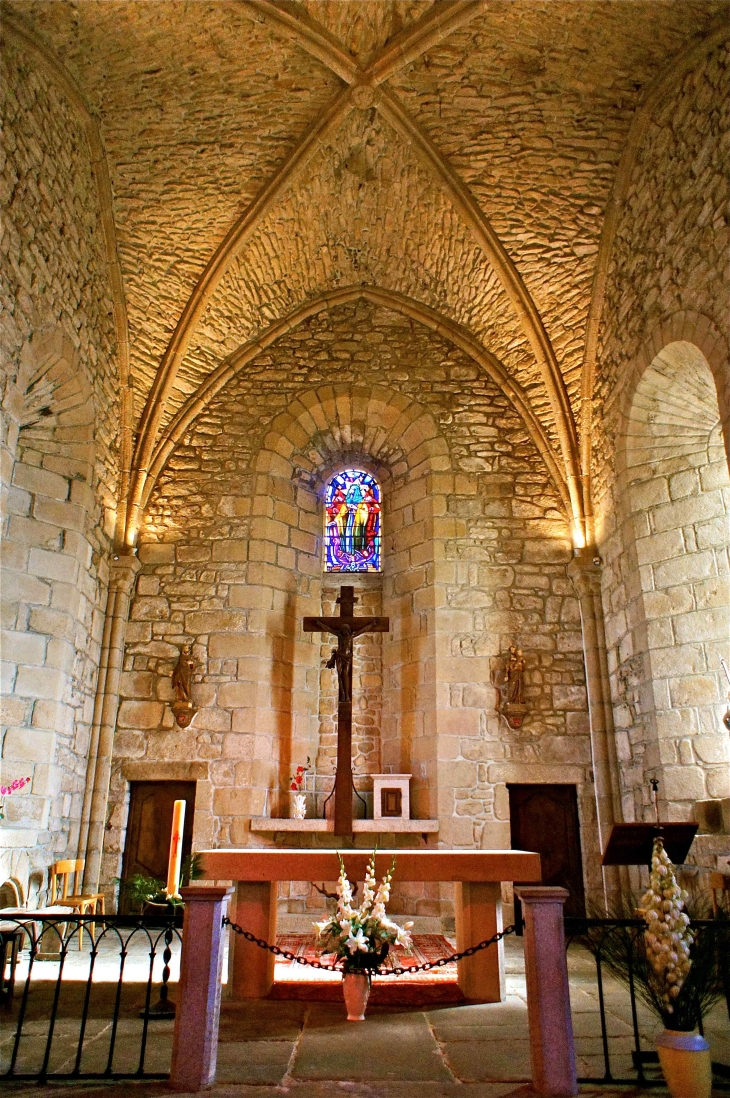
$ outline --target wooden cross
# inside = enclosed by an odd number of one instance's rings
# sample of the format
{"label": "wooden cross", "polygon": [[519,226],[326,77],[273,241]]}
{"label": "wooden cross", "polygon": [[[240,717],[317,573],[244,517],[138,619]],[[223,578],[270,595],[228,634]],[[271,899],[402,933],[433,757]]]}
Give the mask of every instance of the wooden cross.
{"label": "wooden cross", "polygon": [[352,796],[354,787],[352,771],[352,667],[354,638],[368,632],[388,632],[390,620],[386,617],[354,617],[354,586],[342,586],[337,601],[341,610],[338,617],[304,617],[303,622],[304,632],[328,632],[338,637],[338,644],[326,666],[337,670],[338,680],[337,758],[335,784],[334,828],[337,835],[351,835],[353,830]]}

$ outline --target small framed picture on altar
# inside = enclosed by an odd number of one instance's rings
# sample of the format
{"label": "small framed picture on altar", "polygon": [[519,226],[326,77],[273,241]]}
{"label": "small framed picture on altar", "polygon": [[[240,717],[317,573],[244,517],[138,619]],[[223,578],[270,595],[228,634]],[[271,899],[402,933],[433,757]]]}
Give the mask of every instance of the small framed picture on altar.
{"label": "small framed picture on altar", "polygon": [[410,774],[375,774],[373,778],[373,819],[410,819],[410,801],[409,792]]}

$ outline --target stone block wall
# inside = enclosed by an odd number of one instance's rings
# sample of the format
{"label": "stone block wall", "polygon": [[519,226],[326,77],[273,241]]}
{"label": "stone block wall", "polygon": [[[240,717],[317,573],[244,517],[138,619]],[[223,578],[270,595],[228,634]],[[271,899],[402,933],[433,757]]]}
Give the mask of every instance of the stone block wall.
{"label": "stone block wall", "polygon": [[727,456],[730,451],[730,334],[721,273],[730,242],[727,164],[730,76],[728,46],[723,44],[686,72],[654,111],[635,164],[627,198],[620,215],[609,273],[594,416],[594,476],[598,542],[602,556],[604,604],[625,819],[650,817],[649,776],[659,777],[662,810],[675,819],[693,818],[696,800],[727,796],[730,785],[730,753],[721,720],[726,694],[719,658],[730,658],[730,501]]}
{"label": "stone block wall", "polygon": [[[391,617],[391,634],[357,641],[356,666],[364,692],[355,720],[360,779],[380,767],[413,773],[413,815],[439,819],[442,845],[500,847],[510,845],[507,782],[575,782],[579,788],[588,887],[596,885],[594,809],[578,603],[565,569],[572,553],[558,497],[526,430],[500,390],[459,350],[398,314],[361,301],[312,318],[270,348],[215,397],[174,452],[149,501],[139,554],[142,566],[128,628],[122,701],[114,750],[113,807],[105,867],[107,879],[118,874],[126,820],[126,774],[159,776],[185,761],[207,762],[207,780],[198,780],[195,846],[266,842],[248,830],[249,815],[288,813],[288,777],[296,763],[315,757],[321,784],[332,765],[334,683],[322,664],[330,643],[301,632],[301,616],[330,611],[338,582],[354,582],[361,612],[378,611]],[[359,462],[380,477],[383,488],[384,571],[381,576],[324,577],[321,563],[322,492],[330,471]],[[529,714],[520,732],[511,730],[496,713],[490,663],[514,642],[523,645]],[[184,642],[190,642],[199,665],[196,690],[199,711],[188,730],[175,729],[169,708],[171,668]],[[434,921],[451,914],[450,896],[418,891],[397,902]],[[282,902],[291,915],[317,909],[322,899],[295,889],[282,892]]]}
{"label": "stone block wall", "polygon": [[30,774],[33,780],[27,795],[14,795],[7,803],[0,877],[39,875],[55,857],[76,853],[108,578],[108,564],[118,488],[118,434],[120,418],[111,299],[98,200],[84,128],[75,111],[48,74],[27,55],[6,42],[0,107],[3,119],[3,158],[0,176],[4,214],[1,257],[3,318],[0,358],[3,560],[3,651],[2,782]]}

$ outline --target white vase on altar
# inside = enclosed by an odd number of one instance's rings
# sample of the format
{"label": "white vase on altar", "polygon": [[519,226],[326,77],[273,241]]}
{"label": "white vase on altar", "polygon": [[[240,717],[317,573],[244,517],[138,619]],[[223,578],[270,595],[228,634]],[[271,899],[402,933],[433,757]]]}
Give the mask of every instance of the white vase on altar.
{"label": "white vase on altar", "polygon": [[302,793],[293,793],[291,799],[291,803],[292,819],[306,819],[306,794]]}
{"label": "white vase on altar", "polygon": [[368,974],[363,972],[343,972],[343,991],[348,1021],[364,1021],[370,989],[370,978]]}

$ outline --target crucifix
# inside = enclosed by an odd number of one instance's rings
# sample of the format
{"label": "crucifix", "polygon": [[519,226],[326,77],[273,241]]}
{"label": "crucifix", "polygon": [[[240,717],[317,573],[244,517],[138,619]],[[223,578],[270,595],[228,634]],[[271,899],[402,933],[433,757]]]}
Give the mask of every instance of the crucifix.
{"label": "crucifix", "polygon": [[304,632],[324,632],[336,635],[338,642],[326,666],[336,670],[338,681],[337,759],[335,783],[334,829],[336,835],[351,835],[353,830],[352,796],[354,787],[352,771],[352,677],[353,641],[357,636],[369,632],[388,632],[390,620],[386,617],[354,617],[354,586],[342,586],[337,601],[341,610],[338,617],[304,617],[303,622]]}

